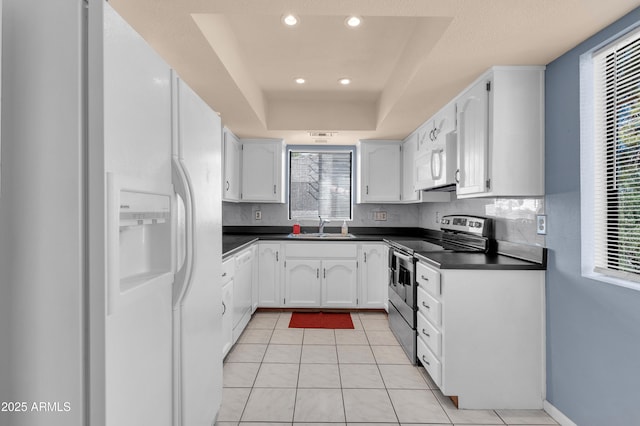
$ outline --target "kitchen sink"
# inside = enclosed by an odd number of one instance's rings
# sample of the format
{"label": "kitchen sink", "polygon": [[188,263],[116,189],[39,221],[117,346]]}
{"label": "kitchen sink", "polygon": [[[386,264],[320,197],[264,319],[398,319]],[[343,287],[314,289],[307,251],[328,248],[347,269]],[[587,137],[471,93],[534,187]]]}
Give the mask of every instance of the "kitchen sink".
{"label": "kitchen sink", "polygon": [[348,234],[344,235],[340,233],[306,233],[294,234],[292,233],[288,235],[289,238],[300,239],[350,239],[357,238],[352,234]]}

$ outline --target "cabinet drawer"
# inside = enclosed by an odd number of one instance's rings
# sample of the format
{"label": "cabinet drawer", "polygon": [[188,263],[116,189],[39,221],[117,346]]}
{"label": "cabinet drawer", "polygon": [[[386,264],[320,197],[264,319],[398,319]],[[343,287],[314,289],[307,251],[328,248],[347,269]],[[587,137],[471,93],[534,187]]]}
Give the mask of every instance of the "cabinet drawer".
{"label": "cabinet drawer", "polygon": [[285,247],[287,258],[357,258],[357,244],[349,243],[327,243],[320,242],[308,243],[297,243],[287,243]]}
{"label": "cabinet drawer", "polygon": [[232,280],[234,275],[235,267],[235,259],[236,258],[232,257],[222,263],[222,285],[223,285]]}
{"label": "cabinet drawer", "polygon": [[418,261],[416,268],[416,282],[418,283],[418,287],[420,287],[424,289],[432,295],[436,297],[439,297],[441,293],[440,288],[440,272],[434,269],[428,267],[423,263]]}
{"label": "cabinet drawer", "polygon": [[417,350],[418,358],[433,380],[438,387],[442,387],[442,378],[441,376],[442,368],[440,360],[428,349],[426,345],[422,339],[417,339]]}
{"label": "cabinet drawer", "polygon": [[432,351],[436,356],[441,356],[441,333],[439,329],[432,324],[419,312],[417,315],[417,330],[419,341],[421,338],[424,342]]}
{"label": "cabinet drawer", "polygon": [[428,293],[422,288],[419,287],[417,290],[417,305],[420,313],[428,320],[433,324],[437,326],[441,326],[441,302],[439,301]]}

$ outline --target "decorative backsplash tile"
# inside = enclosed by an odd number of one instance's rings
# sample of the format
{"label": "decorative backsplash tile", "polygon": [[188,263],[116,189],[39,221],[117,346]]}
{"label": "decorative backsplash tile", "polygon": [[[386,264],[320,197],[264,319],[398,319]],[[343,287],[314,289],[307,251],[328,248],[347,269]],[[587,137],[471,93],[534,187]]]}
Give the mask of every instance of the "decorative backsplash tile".
{"label": "decorative backsplash tile", "polygon": [[[544,213],[544,198],[489,198],[485,199],[473,199],[457,200],[445,203],[399,204],[354,204],[354,217],[348,226],[413,227],[419,227],[439,230],[439,222],[442,215],[455,214],[465,214],[491,217],[495,219],[495,234],[497,239],[519,243],[544,246],[545,242],[544,235],[536,235],[536,215]],[[288,219],[287,204],[265,204],[231,203],[223,202],[223,226],[289,226],[296,222]],[[299,223],[304,226],[317,226],[318,220],[304,220]],[[375,213],[386,212],[386,221],[374,220]],[[255,220],[255,213],[259,209],[261,213],[262,220]],[[342,222],[332,222],[328,226],[340,226]]]}
{"label": "decorative backsplash tile", "polygon": [[443,215],[454,214],[465,214],[491,217],[495,219],[495,235],[496,239],[520,243],[544,246],[545,242],[544,236],[536,234],[536,215],[544,213],[544,198],[489,198],[485,199],[471,199],[457,200],[447,203],[424,203],[420,205],[420,219],[418,226],[431,229],[439,229],[439,220]]}

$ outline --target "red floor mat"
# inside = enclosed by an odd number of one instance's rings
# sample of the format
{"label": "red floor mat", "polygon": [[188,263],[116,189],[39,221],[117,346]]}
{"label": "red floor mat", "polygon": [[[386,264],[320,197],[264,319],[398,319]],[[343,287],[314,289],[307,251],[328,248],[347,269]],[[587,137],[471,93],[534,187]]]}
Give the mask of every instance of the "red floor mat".
{"label": "red floor mat", "polygon": [[349,313],[301,313],[293,312],[291,318],[288,328],[313,328],[336,329],[353,329],[354,327]]}

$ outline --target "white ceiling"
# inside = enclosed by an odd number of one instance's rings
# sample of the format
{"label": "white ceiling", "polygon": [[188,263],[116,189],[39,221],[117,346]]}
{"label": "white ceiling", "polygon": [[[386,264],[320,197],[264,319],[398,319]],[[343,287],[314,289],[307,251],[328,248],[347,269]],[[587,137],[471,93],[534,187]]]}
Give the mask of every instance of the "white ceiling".
{"label": "white ceiling", "polygon": [[[222,117],[224,124],[240,137],[282,137],[292,144],[315,143],[308,131],[336,131],[329,141],[336,144],[354,144],[359,139],[403,139],[491,65],[545,65],[639,5],[639,0],[258,0],[110,0],[111,4]],[[355,29],[346,28],[343,20],[352,13],[363,17],[362,27]],[[285,13],[295,13],[301,20],[297,26],[288,29],[280,21]],[[354,82],[347,87],[337,84],[340,77],[350,77]],[[298,86],[293,80],[303,76],[308,82]]]}

